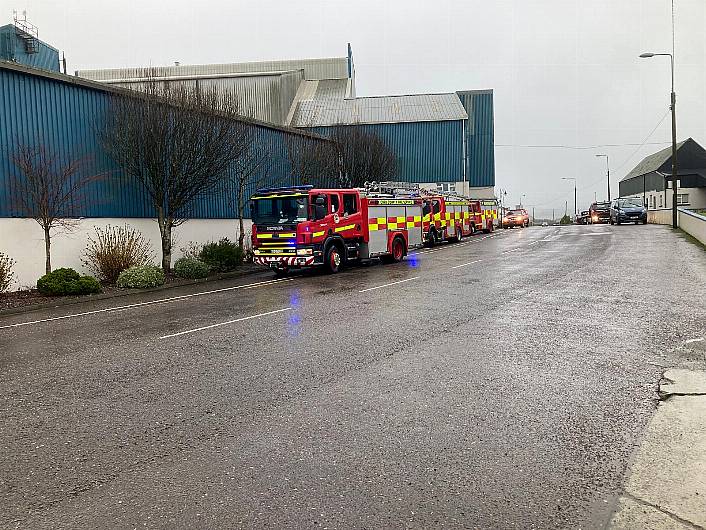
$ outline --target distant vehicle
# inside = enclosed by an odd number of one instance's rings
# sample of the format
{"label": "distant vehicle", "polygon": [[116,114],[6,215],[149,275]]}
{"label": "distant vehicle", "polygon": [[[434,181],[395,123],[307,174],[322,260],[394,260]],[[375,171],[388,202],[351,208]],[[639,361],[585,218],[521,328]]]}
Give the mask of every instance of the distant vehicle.
{"label": "distant vehicle", "polygon": [[548,222],[544,221],[541,226],[544,227],[545,227],[549,226]]}
{"label": "distant vehicle", "polygon": [[521,227],[523,228],[529,226],[529,217],[527,211],[524,209],[516,209],[514,210],[510,210],[506,212],[502,219],[502,228],[504,229],[516,227]]}
{"label": "distant vehicle", "polygon": [[576,216],[576,224],[580,224],[584,225],[588,224],[589,216],[589,211],[581,211],[579,215]]}
{"label": "distant vehicle", "polygon": [[618,198],[613,200],[610,207],[610,224],[619,224],[633,222],[636,224],[647,224],[647,211],[641,198]]}
{"label": "distant vehicle", "polygon": [[589,211],[589,218],[588,220],[589,224],[595,224],[606,223],[610,222],[610,210],[611,202],[595,202],[590,205]]}

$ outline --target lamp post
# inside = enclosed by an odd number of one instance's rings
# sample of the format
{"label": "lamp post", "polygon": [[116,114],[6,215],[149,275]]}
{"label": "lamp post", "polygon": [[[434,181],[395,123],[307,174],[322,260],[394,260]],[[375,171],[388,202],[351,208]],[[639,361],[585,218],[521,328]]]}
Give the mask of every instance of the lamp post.
{"label": "lamp post", "polygon": [[676,102],[676,97],[674,89],[674,56],[670,53],[642,53],[639,58],[650,58],[656,56],[669,56],[671,65],[671,102],[672,132],[672,185],[673,195],[672,206],[673,228],[678,228],[677,200],[677,193],[678,189],[677,180],[677,157],[676,124],[676,114],[675,110]]}
{"label": "lamp post", "polygon": [[610,179],[609,160],[609,156],[606,154],[597,154],[594,156],[599,157],[605,157],[606,161],[607,173],[607,202],[610,202],[611,198],[610,187]]}
{"label": "lamp post", "polygon": [[526,197],[526,194],[521,194],[520,199],[520,208],[522,208],[523,200],[524,197]]}
{"label": "lamp post", "polygon": [[568,177],[562,177],[562,180],[572,180],[574,183],[574,201],[575,205],[574,212],[574,218],[576,217],[577,213],[577,195],[576,178]]}

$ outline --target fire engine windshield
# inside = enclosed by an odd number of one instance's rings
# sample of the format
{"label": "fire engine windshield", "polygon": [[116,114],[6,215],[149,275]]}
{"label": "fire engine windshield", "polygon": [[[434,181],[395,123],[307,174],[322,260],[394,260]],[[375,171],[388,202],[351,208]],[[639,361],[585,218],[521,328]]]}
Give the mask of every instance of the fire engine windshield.
{"label": "fire engine windshield", "polygon": [[252,219],[255,224],[289,224],[307,220],[308,204],[308,198],[305,196],[291,196],[287,197],[276,197],[268,198],[266,197],[254,199],[251,204],[251,211]]}

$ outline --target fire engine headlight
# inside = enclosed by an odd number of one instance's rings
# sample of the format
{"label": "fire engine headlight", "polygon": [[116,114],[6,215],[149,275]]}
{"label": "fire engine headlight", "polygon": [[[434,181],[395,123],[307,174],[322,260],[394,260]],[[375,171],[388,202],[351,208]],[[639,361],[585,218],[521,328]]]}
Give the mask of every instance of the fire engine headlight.
{"label": "fire engine headlight", "polygon": [[598,217],[599,216],[596,215],[592,216],[592,220],[595,221],[599,220],[598,219]]}
{"label": "fire engine headlight", "polygon": [[313,255],[313,249],[311,248],[298,248],[296,252],[297,256],[309,256]]}

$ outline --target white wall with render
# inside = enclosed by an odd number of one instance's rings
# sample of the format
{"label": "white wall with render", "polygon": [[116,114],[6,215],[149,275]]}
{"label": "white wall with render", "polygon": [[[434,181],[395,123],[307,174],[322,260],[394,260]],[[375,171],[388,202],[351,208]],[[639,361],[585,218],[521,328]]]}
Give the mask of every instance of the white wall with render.
{"label": "white wall with render", "polygon": [[[14,290],[27,287],[34,287],[38,278],[45,273],[45,260],[43,231],[33,219],[0,218],[0,251],[16,261],[14,269],[16,281],[9,289]],[[129,218],[84,218],[78,222],[77,227],[70,232],[56,231],[52,233],[52,268],[71,267],[82,273],[90,273],[81,262],[81,256],[86,247],[89,235],[95,235],[94,227],[104,228],[108,225],[121,226],[126,224],[140,231],[151,243],[155,257],[155,265],[161,262],[161,246],[158,226],[155,219]],[[181,248],[187,247],[190,241],[201,244],[227,237],[232,241],[238,241],[238,219],[196,219],[190,220],[175,228],[172,263],[182,255]],[[250,231],[252,222],[246,219],[245,224],[246,235]]]}

